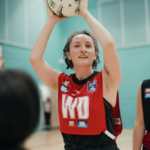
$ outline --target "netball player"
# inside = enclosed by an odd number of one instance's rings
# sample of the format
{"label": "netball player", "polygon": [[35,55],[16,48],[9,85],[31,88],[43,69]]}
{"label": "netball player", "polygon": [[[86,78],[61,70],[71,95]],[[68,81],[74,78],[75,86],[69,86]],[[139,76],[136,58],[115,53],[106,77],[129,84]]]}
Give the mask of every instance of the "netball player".
{"label": "netball player", "polygon": [[29,75],[27,73],[19,71],[11,70],[2,70],[4,71],[0,71],[0,150],[23,150],[25,149],[23,145],[24,142],[28,136],[32,133],[35,128],[38,121],[39,111],[39,99],[37,90],[35,85],[33,81]]}
{"label": "netball player", "polygon": [[143,150],[150,150],[150,80],[146,80],[142,82],[142,83],[139,87],[137,97],[137,110],[136,117],[134,125],[133,136],[133,150],[141,150],[142,145],[143,143]]}
{"label": "netball player", "polygon": [[[92,36],[89,32],[85,31],[77,32],[73,33],[69,38],[65,46],[64,51],[64,55],[65,61],[67,65],[67,69],[72,68],[75,70],[75,74],[68,76],[61,72],[50,67],[50,66],[42,57],[46,47],[47,42],[56,23],[65,19],[54,15],[50,9],[47,1],[47,11],[48,17],[46,22],[32,49],[30,57],[30,61],[39,78],[50,88],[55,91],[58,95],[58,101],[60,128],[64,141],[65,145],[65,150],[70,150],[74,149],[83,150],[118,150],[117,145],[115,140],[115,136],[113,128],[113,122],[112,118],[113,108],[116,104],[116,97],[119,85],[121,81],[121,73],[118,55],[117,53],[115,44],[113,38],[108,31],[104,28],[102,24],[97,21],[90,13],[87,9],[88,5],[88,0],[80,0],[80,10],[79,15],[83,17],[90,27],[93,32],[94,36]],[[99,72],[94,71],[93,68],[96,68],[98,61],[99,63],[98,48],[96,40],[97,39],[103,49],[104,63],[104,68]],[[52,47],[51,50],[55,50]],[[60,42],[56,40],[57,43]],[[96,38],[95,40],[94,35]]]}

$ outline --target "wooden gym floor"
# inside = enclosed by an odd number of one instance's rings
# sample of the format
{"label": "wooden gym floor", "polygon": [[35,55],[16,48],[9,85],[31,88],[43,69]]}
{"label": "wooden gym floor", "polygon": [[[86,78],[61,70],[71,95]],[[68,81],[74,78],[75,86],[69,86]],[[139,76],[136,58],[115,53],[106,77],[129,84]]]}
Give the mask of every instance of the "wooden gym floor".
{"label": "wooden gym floor", "polygon": [[[31,150],[64,150],[63,146],[64,146],[62,137],[60,131],[57,129],[49,131],[43,131],[37,132],[33,134],[27,139],[25,143],[25,147]],[[132,136],[133,130],[123,130],[122,134],[117,138],[117,144],[119,149],[122,150],[132,150]]]}

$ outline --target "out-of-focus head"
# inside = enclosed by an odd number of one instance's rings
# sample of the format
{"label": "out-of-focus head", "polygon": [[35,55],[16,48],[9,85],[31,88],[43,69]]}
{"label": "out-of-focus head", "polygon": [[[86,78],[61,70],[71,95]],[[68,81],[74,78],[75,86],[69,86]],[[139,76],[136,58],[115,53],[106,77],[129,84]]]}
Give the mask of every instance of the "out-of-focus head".
{"label": "out-of-focus head", "polygon": [[47,102],[51,102],[49,101],[51,100],[48,96],[47,101]]}
{"label": "out-of-focus head", "polygon": [[[99,51],[96,39],[91,33],[85,30],[86,31],[80,31],[72,33],[68,39],[66,44],[63,50],[64,59],[67,65],[67,69],[71,68],[70,69],[74,68],[75,63],[80,63],[84,64],[85,61],[87,64],[87,59],[90,64],[91,62],[92,68],[96,69],[98,63],[100,62],[99,57],[98,55]],[[78,59],[78,58],[86,56],[85,57],[87,56],[88,59],[84,58]],[[69,56],[73,56],[71,57],[67,57]],[[73,50],[73,54],[72,52]],[[69,55],[68,54],[69,52]]]}
{"label": "out-of-focus head", "polygon": [[36,126],[38,121],[39,113],[39,98],[38,94],[37,89],[32,79],[27,73],[20,71],[7,70],[3,70],[1,71],[0,72],[0,148],[16,146],[21,145],[28,136],[32,133]]}

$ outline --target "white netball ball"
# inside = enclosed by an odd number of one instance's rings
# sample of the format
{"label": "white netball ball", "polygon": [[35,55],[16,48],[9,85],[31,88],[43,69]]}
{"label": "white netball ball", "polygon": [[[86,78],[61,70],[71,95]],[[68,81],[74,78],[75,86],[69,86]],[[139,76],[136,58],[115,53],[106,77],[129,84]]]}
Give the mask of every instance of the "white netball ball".
{"label": "white netball ball", "polygon": [[79,10],[79,8],[80,0],[48,0],[48,3],[52,11],[57,15],[61,17],[71,17],[77,15],[77,14]]}

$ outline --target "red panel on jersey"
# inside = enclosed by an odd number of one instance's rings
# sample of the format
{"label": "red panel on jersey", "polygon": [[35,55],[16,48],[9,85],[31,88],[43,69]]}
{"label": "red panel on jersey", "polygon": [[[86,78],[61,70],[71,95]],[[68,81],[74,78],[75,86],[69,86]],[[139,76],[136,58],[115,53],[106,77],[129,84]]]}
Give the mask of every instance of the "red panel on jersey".
{"label": "red panel on jersey", "polygon": [[85,84],[80,86],[76,85],[72,80],[72,75],[68,76],[64,73],[60,74],[59,78],[58,99],[59,115],[60,127],[60,131],[67,134],[88,135],[97,135],[101,133],[102,131],[105,132],[106,128],[106,123],[105,110],[103,100],[103,93],[102,72],[98,74],[90,80]]}

